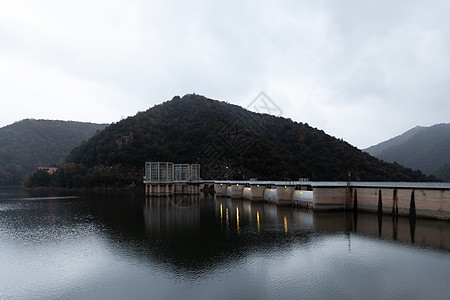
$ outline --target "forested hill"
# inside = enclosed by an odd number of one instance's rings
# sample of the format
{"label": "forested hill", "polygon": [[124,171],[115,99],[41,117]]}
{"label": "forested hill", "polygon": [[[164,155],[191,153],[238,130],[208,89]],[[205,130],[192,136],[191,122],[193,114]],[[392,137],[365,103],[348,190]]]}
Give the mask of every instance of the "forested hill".
{"label": "forested hill", "polygon": [[445,180],[450,180],[450,124],[439,124],[428,127],[417,127],[410,130],[401,135],[379,144],[371,147],[365,150],[379,158],[389,162],[397,162],[402,165],[412,168],[418,169],[427,174],[433,174]]}
{"label": "forested hill", "polygon": [[4,127],[0,128],[0,186],[21,185],[24,177],[34,171],[40,166],[51,164],[55,164],[59,161],[64,163],[66,157],[74,147],[79,145],[83,140],[87,140],[94,135],[96,131],[104,129],[107,125],[66,121],[59,121],[26,119]]}
{"label": "forested hill", "polygon": [[384,151],[390,148],[401,145],[407,142],[417,134],[422,131],[426,129],[426,127],[417,126],[400,135],[375,145],[363,150],[376,157],[380,157],[378,155]]}
{"label": "forested hill", "polygon": [[297,123],[285,118],[251,112],[238,106],[210,99],[195,94],[178,97],[114,124],[111,125],[72,151],[63,170],[58,175],[57,184],[68,186],[122,185],[133,182],[138,183],[142,182],[145,161],[172,161],[176,163],[201,163],[201,177],[218,179],[225,178],[232,179],[253,178],[277,180],[298,180],[298,178],[308,178],[312,180],[347,180],[348,172],[352,173],[352,180],[396,180],[416,181],[435,180],[426,177],[420,172],[404,168],[396,164],[388,164],[379,160],[341,140],[332,137],[321,131],[302,123]]}

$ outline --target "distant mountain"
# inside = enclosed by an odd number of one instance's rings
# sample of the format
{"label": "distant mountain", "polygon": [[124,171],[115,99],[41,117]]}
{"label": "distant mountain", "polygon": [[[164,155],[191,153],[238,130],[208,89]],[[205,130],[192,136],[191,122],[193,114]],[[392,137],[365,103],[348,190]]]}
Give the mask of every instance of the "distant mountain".
{"label": "distant mountain", "polygon": [[426,127],[416,126],[417,127],[411,129],[400,135],[378,144],[363,150],[374,156],[378,157],[379,154],[384,151],[392,147],[400,145],[406,142],[412,137],[418,133],[426,129]]}
{"label": "distant mountain", "polygon": [[417,171],[413,171],[396,164],[385,163],[341,140],[330,136],[320,130],[312,128],[307,124],[294,122],[289,119],[251,112],[238,106],[210,99],[195,94],[178,97],[109,126],[73,150],[67,159],[67,163],[53,179],[53,184],[72,187],[119,186],[142,182],[145,161],[172,161],[176,163],[201,163],[201,176],[206,179],[244,179],[253,178],[277,180],[297,180],[304,177],[314,180],[347,180],[349,170],[353,180],[383,180],[416,181],[435,180]]}
{"label": "distant mountain", "polygon": [[366,149],[367,152],[387,162],[396,162],[404,166],[414,169],[418,169],[427,174],[434,175],[445,180],[450,180],[450,124],[439,124],[429,127],[416,127],[408,131],[401,135]]}
{"label": "distant mountain", "polygon": [[97,124],[66,121],[59,121],[27,119],[4,127],[0,128],[0,186],[20,185],[26,175],[30,174],[40,166],[49,165],[53,165],[59,162],[64,163],[66,157],[74,147],[80,145],[81,141],[86,140],[93,136],[97,131],[105,128],[106,124]]}
{"label": "distant mountain", "polygon": [[450,181],[450,163],[446,164],[441,167],[434,172],[433,173],[436,177],[440,178],[446,181]]}

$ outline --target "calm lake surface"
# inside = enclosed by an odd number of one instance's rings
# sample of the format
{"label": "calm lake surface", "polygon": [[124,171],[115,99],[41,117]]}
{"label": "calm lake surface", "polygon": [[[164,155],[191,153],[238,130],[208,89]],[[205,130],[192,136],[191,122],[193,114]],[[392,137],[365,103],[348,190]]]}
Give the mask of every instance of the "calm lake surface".
{"label": "calm lake surface", "polygon": [[141,193],[55,193],[0,189],[0,299],[304,299],[450,299],[450,223],[418,219],[415,223],[401,217],[396,220],[389,216],[378,218],[377,214],[329,213],[314,213],[298,209],[208,196],[160,198],[147,198]]}

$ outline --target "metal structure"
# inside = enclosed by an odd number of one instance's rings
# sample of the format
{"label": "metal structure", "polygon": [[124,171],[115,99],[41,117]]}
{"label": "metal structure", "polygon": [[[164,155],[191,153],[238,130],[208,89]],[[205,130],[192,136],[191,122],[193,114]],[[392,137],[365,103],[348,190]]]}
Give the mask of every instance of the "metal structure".
{"label": "metal structure", "polygon": [[199,193],[200,168],[200,164],[175,164],[172,162],[145,162],[145,170],[144,183],[146,187],[146,196],[169,196],[175,194],[195,194]]}

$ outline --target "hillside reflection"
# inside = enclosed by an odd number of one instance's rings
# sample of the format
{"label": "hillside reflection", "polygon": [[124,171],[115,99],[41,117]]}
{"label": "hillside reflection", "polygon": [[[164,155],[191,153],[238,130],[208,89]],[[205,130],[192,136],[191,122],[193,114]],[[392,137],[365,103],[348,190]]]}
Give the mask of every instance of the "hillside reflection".
{"label": "hillside reflection", "polygon": [[[344,212],[315,212],[298,209],[239,200],[233,200],[229,198],[215,198],[193,197],[183,196],[185,197],[159,198],[146,198],[143,208],[147,234],[153,238],[178,233],[189,234],[198,233],[225,234],[229,237],[252,234],[261,235],[276,235],[278,243],[281,236],[297,236],[306,237],[312,233],[321,234],[351,233],[405,243],[445,250],[450,250],[450,223],[442,221],[419,219],[412,221],[406,217],[393,218],[389,215],[379,216],[377,214]],[[289,238],[283,241],[290,242]],[[250,244],[254,239],[249,239]]]}
{"label": "hillside reflection", "polygon": [[13,237],[15,242],[44,245],[57,244],[68,236],[77,237],[93,235],[108,241],[109,249],[140,260],[145,263],[162,263],[175,272],[182,272],[193,275],[200,274],[202,270],[210,270],[223,267],[230,261],[237,261],[252,255],[264,256],[294,249],[312,249],[323,240],[333,236],[346,235],[350,240],[355,236],[387,241],[411,247],[423,247],[437,249],[446,252],[450,251],[450,222],[417,219],[413,223],[406,217],[393,218],[388,215],[379,217],[377,214],[349,213],[339,212],[322,213],[287,207],[278,207],[274,205],[200,195],[194,196],[158,197],[146,198],[140,193],[87,193],[75,198],[32,200],[3,200],[0,204],[1,230]]}
{"label": "hillside reflection", "polygon": [[[381,218],[374,214],[343,212],[321,213],[288,207],[278,207],[274,205],[200,195],[196,196],[157,197],[147,198],[139,193],[87,193],[76,199],[57,201],[41,202],[35,212],[37,224],[32,223],[22,224],[25,219],[20,215],[31,212],[11,211],[11,231],[28,231],[43,224],[58,233],[57,228],[76,228],[90,224],[88,228],[97,227],[97,232],[109,240],[110,248],[148,263],[161,263],[173,271],[196,276],[204,271],[224,267],[231,261],[238,261],[250,255],[271,255],[280,251],[287,251],[300,248],[309,249],[321,241],[321,237],[340,235],[369,237],[412,246],[439,249],[446,252],[450,250],[450,223],[417,219],[413,225],[406,216],[395,219],[388,215]],[[52,236],[48,235],[46,239],[50,241]],[[55,225],[55,215],[59,220]],[[27,236],[18,232],[17,236]]]}
{"label": "hillside reflection", "polygon": [[0,287],[0,294],[5,296],[5,291],[15,299],[53,299],[57,298],[90,299],[164,298],[171,299],[308,299],[312,298],[329,299],[370,298],[378,292],[388,298],[410,299],[412,294],[422,299],[448,299],[448,284],[450,223],[418,219],[412,222],[407,218],[380,217],[376,214],[330,213],[316,213],[298,209],[231,199],[215,199],[211,196],[146,198],[142,192],[96,192],[57,194],[51,197],[30,192],[0,193],[0,254],[3,278]]}

